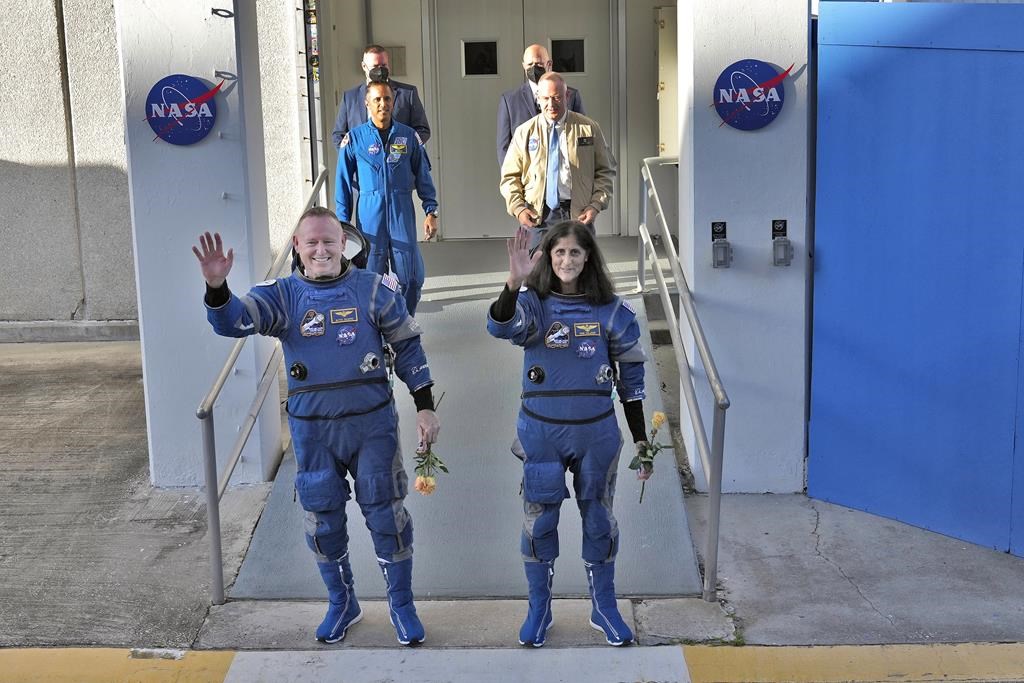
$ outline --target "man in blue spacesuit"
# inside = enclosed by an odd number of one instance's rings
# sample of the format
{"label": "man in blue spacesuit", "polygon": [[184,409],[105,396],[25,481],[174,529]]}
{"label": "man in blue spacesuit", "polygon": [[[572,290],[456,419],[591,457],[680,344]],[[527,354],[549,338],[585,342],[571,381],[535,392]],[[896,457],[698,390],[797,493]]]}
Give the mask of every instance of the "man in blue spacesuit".
{"label": "man in blue spacesuit", "polygon": [[582,553],[592,600],[591,626],[603,632],[609,645],[630,644],[634,635],[617,610],[614,586],[614,563],[618,549],[618,528],[612,509],[618,461],[623,441],[614,412],[613,385],[617,391],[635,444],[646,444],[642,401],[644,397],[644,353],[634,310],[615,294],[594,239],[586,225],[572,220],[554,226],[531,259],[528,232],[523,227],[509,243],[510,273],[504,289],[489,311],[487,325],[490,334],[524,347],[521,407],[513,451],[524,461],[523,488],[525,520],[520,543],[529,589],[529,611],[518,636],[520,644],[541,647],[552,624],[551,599],[554,561],[559,556],[558,523],[561,504],[569,495],[565,483],[565,471],[572,471],[574,489],[583,524]]}
{"label": "man in blue spacesuit", "polygon": [[372,82],[367,86],[366,98],[369,120],[348,132],[340,142],[335,187],[336,214],[340,221],[350,222],[353,212],[353,191],[358,192],[358,222],[371,245],[366,269],[382,274],[390,270],[398,277],[410,315],[414,315],[420,297],[426,269],[418,246],[412,191],[416,190],[425,213],[424,238],[430,240],[437,232],[438,206],[427,155],[414,129],[392,120],[393,92],[388,83]]}
{"label": "man in blue spacesuit", "polygon": [[233,263],[233,250],[224,251],[220,235],[202,234],[199,248],[193,247],[207,285],[205,298],[208,320],[218,334],[235,338],[258,333],[280,338],[289,372],[287,410],[297,465],[295,488],[306,515],[306,538],[328,590],[329,609],[315,636],[326,644],[342,641],[349,626],[361,620],[348,553],[346,502],[352,496],[346,474],[353,478],[356,500],[362,511],[387,585],[389,613],[400,643],[413,646],[425,640],[425,632],[416,612],[411,588],[413,525],[403,503],[408,487],[398,439],[397,415],[384,362],[383,342],[390,344],[396,355],[394,371],[410,390],[417,408],[417,428],[420,444],[434,443],[439,430],[431,389],[433,382],[420,339],[420,327],[408,313],[395,279],[351,267],[344,257],[345,232],[332,211],[317,207],[304,213],[292,242],[302,267],[287,278],[260,283],[239,297],[228,290],[226,279]]}

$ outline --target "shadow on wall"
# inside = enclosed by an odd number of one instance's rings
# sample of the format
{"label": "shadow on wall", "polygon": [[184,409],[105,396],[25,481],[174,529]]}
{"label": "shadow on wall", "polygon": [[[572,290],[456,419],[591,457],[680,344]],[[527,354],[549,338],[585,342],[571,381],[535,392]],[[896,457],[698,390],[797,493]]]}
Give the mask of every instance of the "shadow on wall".
{"label": "shadow on wall", "polygon": [[66,166],[40,166],[0,160],[0,237],[7,256],[0,272],[0,289],[5,293],[0,302],[0,324],[9,326],[32,321],[50,321],[63,324],[135,321],[137,314],[133,248],[127,174],[123,168],[106,165],[82,165],[73,170]]}

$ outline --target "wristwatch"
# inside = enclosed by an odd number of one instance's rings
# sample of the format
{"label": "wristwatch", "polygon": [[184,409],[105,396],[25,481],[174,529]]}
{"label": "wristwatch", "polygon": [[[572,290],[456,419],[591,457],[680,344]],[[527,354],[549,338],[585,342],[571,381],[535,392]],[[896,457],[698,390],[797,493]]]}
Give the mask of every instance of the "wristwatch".
{"label": "wristwatch", "polygon": [[436,208],[431,211],[426,212],[426,215],[435,217],[436,218],[440,217],[439,216],[439,207],[434,207]]}

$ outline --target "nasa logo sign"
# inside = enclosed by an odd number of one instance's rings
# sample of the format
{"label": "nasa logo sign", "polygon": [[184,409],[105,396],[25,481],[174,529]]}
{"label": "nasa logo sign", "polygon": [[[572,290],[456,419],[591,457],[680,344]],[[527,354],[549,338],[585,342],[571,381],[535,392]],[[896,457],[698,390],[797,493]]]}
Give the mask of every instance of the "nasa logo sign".
{"label": "nasa logo sign", "polygon": [[146,119],[157,137],[175,145],[190,145],[198,142],[207,136],[215,124],[217,111],[214,97],[223,85],[223,81],[211,89],[198,78],[181,74],[174,74],[161,79],[151,89],[146,100]]}
{"label": "nasa logo sign", "polygon": [[792,70],[793,64],[781,74],[770,64],[755,59],[746,59],[734,63],[724,69],[715,83],[713,97],[714,105],[723,122],[719,126],[728,125],[736,129],[748,131],[762,128],[774,121],[783,108],[785,95],[783,82]]}

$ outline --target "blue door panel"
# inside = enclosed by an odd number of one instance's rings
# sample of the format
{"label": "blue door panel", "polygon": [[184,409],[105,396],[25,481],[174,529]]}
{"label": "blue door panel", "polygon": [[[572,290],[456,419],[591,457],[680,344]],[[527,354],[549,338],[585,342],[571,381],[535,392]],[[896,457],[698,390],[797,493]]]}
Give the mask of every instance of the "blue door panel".
{"label": "blue door panel", "polygon": [[[918,25],[909,48],[894,46],[894,31],[885,22],[887,5],[822,3],[819,24],[818,114],[813,343],[808,475],[808,494],[995,548],[1024,554],[1024,521],[1011,533],[1011,520],[1023,518],[1024,476],[1015,448],[1024,379],[1020,370],[1022,287],[1024,283],[1024,138],[1008,100],[993,95],[1006,87],[1006,74],[1024,72],[1024,51],[963,48],[981,39],[958,36],[955,49],[943,49],[945,34],[979,25],[968,4],[944,11],[932,5],[920,10],[928,41]],[[984,11],[992,20],[1024,22],[1024,6],[1009,13]],[[899,5],[899,23],[914,26],[909,5]],[[884,47],[870,37],[872,26],[886,38]],[[841,17],[848,22],[844,33],[830,23]],[[862,8],[872,21],[850,20]]]}

